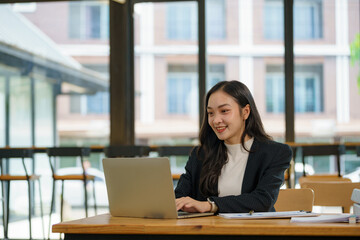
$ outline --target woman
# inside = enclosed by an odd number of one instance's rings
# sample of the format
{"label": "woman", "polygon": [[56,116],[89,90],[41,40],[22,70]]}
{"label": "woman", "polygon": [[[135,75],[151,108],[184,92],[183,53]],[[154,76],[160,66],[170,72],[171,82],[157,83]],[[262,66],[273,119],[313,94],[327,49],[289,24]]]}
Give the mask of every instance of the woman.
{"label": "woman", "polygon": [[236,81],[222,81],[217,84],[207,93],[205,103],[206,113],[203,120],[199,136],[200,146],[193,150],[185,167],[186,172],[181,176],[175,191],[177,209],[188,212],[245,212],[254,211],[258,212],[275,211],[274,206],[281,186],[284,180],[284,172],[289,166],[292,154],[291,148],[287,145],[272,141],[270,136],[265,133],[262,123],[253,98],[249,90],[243,83]]}

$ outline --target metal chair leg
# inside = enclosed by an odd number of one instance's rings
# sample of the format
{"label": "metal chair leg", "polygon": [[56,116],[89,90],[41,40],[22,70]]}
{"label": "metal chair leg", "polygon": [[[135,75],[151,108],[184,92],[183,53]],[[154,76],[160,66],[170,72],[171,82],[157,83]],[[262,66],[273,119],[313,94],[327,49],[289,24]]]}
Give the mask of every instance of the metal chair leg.
{"label": "metal chair leg", "polygon": [[[61,208],[60,210],[61,222],[63,222],[63,213],[64,197],[64,180],[62,180],[62,185],[61,200]],[[60,240],[62,240],[62,235],[60,232]]]}
{"label": "metal chair leg", "polygon": [[62,185],[61,200],[61,208],[60,210],[61,222],[63,222],[63,209],[64,195],[64,180],[62,180]]}
{"label": "metal chair leg", "polygon": [[7,181],[7,187],[6,191],[7,189],[6,202],[6,227],[7,239],[8,237],[8,232],[9,222],[10,210],[9,212],[10,206],[10,200],[9,202],[10,196],[10,181]]}
{"label": "metal chair leg", "polygon": [[52,197],[50,209],[49,218],[48,234],[48,239],[50,240],[51,224],[51,218],[54,208],[55,192],[55,181],[53,178],[53,184],[52,188],[53,186],[52,193]]}
{"label": "metal chair leg", "polygon": [[28,219],[29,221],[29,239],[31,240],[32,238],[31,218],[32,218],[32,206],[31,199],[32,201],[31,194],[31,184],[29,180],[29,179],[27,180],[28,186],[28,196],[29,204],[28,202],[29,211],[29,215]]}
{"label": "metal chair leg", "polygon": [[94,205],[95,215],[97,215],[97,206],[96,201],[95,186],[95,179],[92,180],[93,186],[93,193]]}
{"label": "metal chair leg", "polygon": [[1,194],[2,192],[2,207],[3,217],[2,215],[3,219],[3,225],[4,239],[7,239],[8,238],[7,233],[7,225],[6,218],[7,220],[6,204],[5,187],[5,182],[3,181],[1,181],[1,185],[2,189]]}
{"label": "metal chair leg", "polygon": [[84,180],[84,191],[85,205],[85,212],[87,218],[88,216],[88,201],[87,196],[86,181],[86,177]]}
{"label": "metal chair leg", "polygon": [[40,205],[40,211],[42,222],[43,238],[45,240],[45,226],[44,221],[43,206],[42,200],[41,187],[41,183],[39,178],[38,180],[39,189]]}

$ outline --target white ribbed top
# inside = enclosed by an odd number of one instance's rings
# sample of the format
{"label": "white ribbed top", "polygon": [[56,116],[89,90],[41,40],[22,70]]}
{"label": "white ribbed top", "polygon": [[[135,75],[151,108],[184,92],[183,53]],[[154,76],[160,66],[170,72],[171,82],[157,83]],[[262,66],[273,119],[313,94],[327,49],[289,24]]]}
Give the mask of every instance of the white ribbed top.
{"label": "white ribbed top", "polygon": [[[237,144],[231,145],[225,143],[228,153],[228,161],[223,167],[220,175],[218,181],[218,186],[219,196],[239,195],[241,194],[242,184],[249,153],[243,148],[241,144]],[[253,143],[254,138],[252,138],[245,142],[245,146],[249,151]]]}

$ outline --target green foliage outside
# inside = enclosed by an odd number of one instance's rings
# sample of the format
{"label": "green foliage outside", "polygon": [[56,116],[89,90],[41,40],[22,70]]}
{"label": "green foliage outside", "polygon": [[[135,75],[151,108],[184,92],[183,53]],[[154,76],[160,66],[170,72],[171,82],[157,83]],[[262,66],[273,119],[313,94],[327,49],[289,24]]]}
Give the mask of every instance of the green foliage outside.
{"label": "green foliage outside", "polygon": [[[350,46],[351,60],[351,65],[354,66],[357,61],[360,67],[360,33],[358,33],[358,35],[357,33],[353,42],[352,42]],[[360,96],[360,71],[357,78],[358,93],[359,93]]]}

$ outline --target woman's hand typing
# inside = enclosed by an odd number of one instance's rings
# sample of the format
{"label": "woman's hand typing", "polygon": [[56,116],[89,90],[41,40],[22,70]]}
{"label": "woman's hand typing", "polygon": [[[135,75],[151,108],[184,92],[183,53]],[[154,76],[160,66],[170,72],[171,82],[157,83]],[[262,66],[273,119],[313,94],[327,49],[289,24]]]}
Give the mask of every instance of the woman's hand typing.
{"label": "woman's hand typing", "polygon": [[190,197],[183,197],[176,199],[176,204],[177,210],[181,210],[187,212],[199,212],[201,213],[206,212],[210,212],[211,210],[211,205],[209,202],[205,201],[197,201]]}

